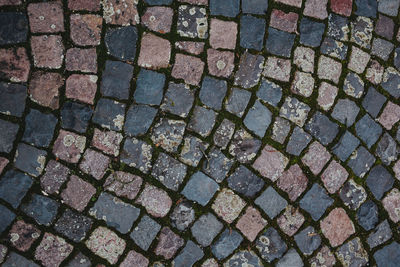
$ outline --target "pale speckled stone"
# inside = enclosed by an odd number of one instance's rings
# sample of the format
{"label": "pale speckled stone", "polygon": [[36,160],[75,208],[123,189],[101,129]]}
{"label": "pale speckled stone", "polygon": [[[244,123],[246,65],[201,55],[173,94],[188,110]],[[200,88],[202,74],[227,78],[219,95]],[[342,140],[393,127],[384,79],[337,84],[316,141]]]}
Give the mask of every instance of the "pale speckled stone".
{"label": "pale speckled stone", "polygon": [[84,154],[83,158],[79,166],[80,168],[83,172],[92,176],[97,180],[101,180],[106,172],[109,165],[111,161],[109,157],[106,156],[101,153],[91,149],[87,149]]}
{"label": "pale speckled stone", "polygon": [[302,71],[307,72],[313,73],[314,71],[314,61],[315,53],[313,49],[306,47],[299,46],[298,48],[297,46],[294,52],[294,58],[293,60],[294,64],[298,66]]}
{"label": "pale speckled stone", "polygon": [[314,85],[314,79],[311,74],[298,71],[295,74],[295,75],[294,79],[292,83],[291,90],[294,93],[301,95],[305,97],[310,97],[313,91]]}
{"label": "pale speckled stone", "polygon": [[278,216],[277,222],[282,231],[289,236],[293,236],[300,228],[306,219],[304,217],[299,210],[299,208],[295,208],[294,206],[290,205],[288,205],[285,210],[283,214],[279,217]]}
{"label": "pale speckled stone", "polygon": [[86,137],[70,132],[64,130],[60,130],[59,134],[53,146],[53,152],[55,156],[70,163],[77,163],[81,157],[84,150],[86,141]]}
{"label": "pale speckled stone", "polygon": [[350,236],[355,233],[354,224],[348,216],[345,210],[341,208],[334,208],[329,214],[329,215],[320,222],[321,230],[324,235],[330,242],[331,246],[336,247],[340,245]]}
{"label": "pale speckled stone", "polygon": [[323,246],[317,253],[315,256],[310,259],[310,263],[312,267],[332,267],[335,265],[336,261],[334,254],[331,251],[328,246]]}
{"label": "pale speckled stone", "polygon": [[336,61],[331,58],[325,56],[321,56],[319,59],[318,66],[318,75],[320,79],[324,79],[329,80],[336,84],[340,81],[339,80],[342,70],[342,66],[340,62]]}
{"label": "pale speckled stone", "polygon": [[353,71],[359,74],[363,73],[370,59],[370,55],[362,50],[356,47],[357,46],[352,46],[352,50],[350,60],[348,64],[348,68]]}
{"label": "pale speckled stone", "polygon": [[326,82],[322,82],[319,88],[317,101],[319,105],[322,109],[326,111],[330,109],[334,103],[336,97],[338,93],[338,88]]}
{"label": "pale speckled stone", "polygon": [[126,244],[124,240],[119,237],[112,231],[104,227],[100,226],[94,230],[89,238],[85,243],[88,248],[94,253],[99,256],[105,259],[111,264],[115,264],[118,260],[118,259],[122,254],[125,248]]}
{"label": "pale speckled stone", "polygon": [[136,203],[140,204],[145,208],[148,213],[155,217],[164,217],[169,211],[172,205],[172,200],[165,191],[158,188],[149,184],[146,184],[144,189],[136,201]]}
{"label": "pale speckled stone", "polygon": [[280,81],[287,82],[289,81],[290,77],[291,64],[290,60],[283,59],[275,57],[268,57],[268,58],[265,64],[265,68],[263,74],[264,76],[272,78]]}
{"label": "pale speckled stone", "polygon": [[48,267],[59,266],[63,261],[73,250],[73,246],[68,243],[62,238],[54,235],[50,233],[45,233],[41,242],[35,251],[35,259],[41,262],[44,266]]}
{"label": "pale speckled stone", "polygon": [[219,216],[227,222],[232,223],[239,215],[241,211],[245,206],[246,202],[233,192],[232,190],[224,188],[217,196],[213,204],[212,203],[212,208],[218,216]]}
{"label": "pale speckled stone", "polygon": [[363,246],[359,237],[356,237],[343,245],[338,249],[336,253],[337,257],[344,267],[345,266],[368,266],[368,263],[369,259],[368,254],[363,247]]}
{"label": "pale speckled stone", "polygon": [[332,194],[336,192],[342,185],[346,180],[348,176],[348,173],[345,168],[340,165],[339,163],[334,160],[333,160],[328,166],[325,170],[321,176],[321,180],[323,181],[325,187],[328,191],[328,192]]}
{"label": "pale speckled stone", "polygon": [[396,188],[395,188],[390,191],[382,201],[382,203],[385,209],[388,213],[389,214],[389,218],[395,223],[399,222],[400,220],[400,191]]}
{"label": "pale speckled stone", "polygon": [[287,157],[280,152],[274,148],[268,145],[266,145],[263,149],[260,156],[256,160],[253,165],[253,168],[260,172],[261,175],[268,178],[272,181],[276,181],[282,174],[285,168],[289,161]]}
{"label": "pale speckled stone", "polygon": [[371,60],[371,62],[366,72],[365,77],[367,80],[376,85],[380,83],[382,80],[384,72],[384,68],[379,62],[375,60]]}

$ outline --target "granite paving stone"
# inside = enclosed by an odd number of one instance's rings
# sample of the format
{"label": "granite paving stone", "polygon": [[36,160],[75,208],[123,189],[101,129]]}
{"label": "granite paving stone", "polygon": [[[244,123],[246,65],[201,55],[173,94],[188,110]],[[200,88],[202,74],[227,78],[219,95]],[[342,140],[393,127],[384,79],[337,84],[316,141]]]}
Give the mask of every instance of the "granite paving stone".
{"label": "granite paving stone", "polygon": [[124,129],[125,133],[131,136],[140,136],[146,134],[150,127],[157,113],[157,109],[147,105],[137,104],[133,104],[128,110],[126,114],[126,120],[124,125]]}
{"label": "granite paving stone", "polygon": [[370,200],[364,202],[357,211],[357,220],[358,224],[362,226],[367,231],[372,229],[376,226],[379,221],[378,214],[378,208],[374,202]]}
{"label": "granite paving stone", "polygon": [[304,255],[311,255],[314,251],[320,247],[321,243],[321,238],[319,235],[312,226],[309,226],[304,229],[295,235],[294,238],[298,247]]}
{"label": "granite paving stone", "polygon": [[169,112],[180,117],[187,117],[190,110],[194,101],[194,92],[187,86],[183,84],[170,82],[167,90],[165,94],[163,102],[161,106],[161,110]]}
{"label": "granite paving stone", "polygon": [[358,266],[367,265],[369,261],[367,254],[361,242],[360,238],[356,237],[343,245],[337,250],[336,255],[340,262],[345,265],[346,264],[350,266]]}
{"label": "granite paving stone", "polygon": [[25,252],[25,251],[29,250],[32,245],[39,237],[41,233],[41,231],[33,225],[25,222],[22,220],[17,220],[12,226],[10,230],[8,235],[10,243],[16,248],[21,251]]}
{"label": "granite paving stone", "polygon": [[100,87],[100,91],[104,96],[113,97],[120,99],[126,99],[129,97],[130,87],[130,81],[132,77],[133,73],[133,67],[129,64],[117,61],[107,60],[105,63],[105,68],[102,74],[102,78]]}
{"label": "granite paving stone", "polygon": [[223,224],[212,214],[211,213],[207,213],[198,218],[198,219],[193,225],[191,228],[191,232],[195,239],[201,246],[205,247],[211,245],[212,242],[216,236],[220,233],[223,228]]}
{"label": "granite paving stone", "polygon": [[256,247],[260,254],[262,259],[263,259],[269,263],[278,258],[281,258],[288,248],[286,243],[281,237],[277,231],[277,230],[272,227],[268,227],[263,234],[259,236],[255,243]]}
{"label": "granite paving stone", "polygon": [[[94,205],[89,211],[89,214],[95,218],[105,220],[106,224],[114,228],[121,233],[125,234],[129,232],[133,224],[138,217],[140,213],[140,209],[135,207],[132,205],[124,202],[108,193],[101,193]],[[125,216],[120,216],[121,212]]]}
{"label": "granite paving stone", "polygon": [[10,204],[13,208],[17,208],[33,184],[33,181],[31,177],[19,171],[15,170],[10,170],[5,172],[0,182],[0,198]]}
{"label": "granite paving stone", "polygon": [[107,48],[107,52],[112,56],[120,60],[127,61],[131,61],[135,59],[136,49],[138,37],[138,29],[134,26],[125,26],[127,27],[114,28],[107,30],[104,40],[105,44]]}
{"label": "granite paving stone", "polygon": [[141,219],[139,223],[133,230],[130,235],[130,236],[133,240],[140,248],[144,250],[148,250],[148,249],[155,238],[158,232],[160,231],[161,227],[158,223],[149,217],[150,216],[144,215]]}
{"label": "granite paving stone", "polygon": [[34,219],[37,224],[47,226],[51,225],[54,221],[58,211],[60,204],[54,200],[48,197],[42,195],[32,194],[29,202],[22,205],[21,210],[30,217]]}
{"label": "granite paving stone", "polygon": [[44,150],[38,149],[35,147],[21,143],[17,147],[16,156],[14,160],[14,165],[19,169],[35,177],[39,176],[43,172],[45,164],[45,160],[48,153]]}
{"label": "granite paving stone", "polygon": [[166,187],[174,191],[177,191],[180,185],[183,181],[187,171],[187,167],[183,164],[178,161],[167,154],[163,153],[160,153],[156,161],[153,166],[152,173],[150,173]]}
{"label": "granite paving stone", "polygon": [[368,151],[364,146],[360,146],[352,155],[349,160],[347,164],[352,170],[354,174],[362,178],[369,170],[376,160],[374,156],[370,153]]}
{"label": "granite paving stone", "polygon": [[[0,113],[14,116],[21,117],[23,112],[25,108],[25,101],[27,94],[27,90],[26,86],[19,84],[0,82],[0,96],[2,100],[0,103]],[[42,90],[46,90],[43,87]]]}
{"label": "granite paving stone", "polygon": [[240,194],[242,194],[247,197],[253,198],[264,186],[265,182],[251,171],[244,165],[240,165],[227,179],[229,187],[233,190]]}
{"label": "granite paving stone", "polygon": [[98,256],[103,258],[107,260],[111,264],[115,264],[118,260],[118,259],[122,254],[126,246],[126,242],[115,233],[107,228],[103,227],[104,226],[99,226],[92,232],[89,238],[85,243],[88,248],[94,253]]}
{"label": "granite paving stone", "polygon": [[197,172],[192,175],[190,179],[186,184],[184,188],[181,193],[188,199],[196,202],[203,206],[207,204],[214,195],[219,188],[218,184],[212,179],[203,173],[201,172]]}
{"label": "granite paving stone", "polygon": [[75,242],[79,242],[83,240],[87,235],[93,223],[92,219],[84,215],[78,213],[69,209],[67,209],[55,223],[54,228],[57,232],[71,240]]}
{"label": "granite paving stone", "polygon": [[305,220],[304,216],[300,213],[299,209],[294,207],[295,206],[288,205],[283,213],[279,218],[278,216],[277,222],[280,228],[283,232],[289,236],[293,236],[300,228],[304,222]]}
{"label": "granite paving stone", "polygon": [[220,260],[225,258],[231,254],[240,244],[243,240],[243,238],[238,232],[234,230],[230,231],[231,230],[226,229],[219,237],[216,242],[212,245],[211,250],[213,254],[216,258]]}
{"label": "granite paving stone", "polygon": [[204,254],[203,250],[191,240],[189,240],[181,251],[174,259],[171,263],[176,267],[192,266],[202,258],[203,258]]}
{"label": "granite paving stone", "polygon": [[59,266],[69,255],[73,251],[73,246],[65,241],[65,239],[46,232],[44,235],[42,240],[39,245],[35,251],[35,259],[41,262],[44,266],[48,267],[53,266]]}
{"label": "granite paving stone", "polygon": [[400,176],[399,144],[400,140],[400,59],[399,0],[123,0],[92,0],[44,1],[0,0],[0,214],[0,264],[7,266],[129,266],[174,267],[261,266],[396,266],[400,256],[398,243],[400,198],[398,183]]}
{"label": "granite paving stone", "polygon": [[272,219],[276,217],[281,211],[285,209],[288,203],[287,202],[273,187],[269,186],[255,201],[254,203],[260,207],[268,216],[268,217]]}
{"label": "granite paving stone", "polygon": [[239,65],[235,74],[234,79],[234,84],[242,87],[248,89],[258,84],[262,71],[264,67],[264,62],[265,60],[263,56],[259,55],[255,55],[250,53],[246,51],[240,58]]}
{"label": "granite paving stone", "polygon": [[339,192],[339,195],[345,205],[351,209],[354,210],[358,209],[362,203],[366,200],[367,196],[367,194],[365,190],[362,186],[358,184],[352,179],[350,179],[344,184]]}
{"label": "granite paving stone", "polygon": [[333,200],[321,186],[315,183],[306,193],[302,198],[299,203],[301,208],[308,212],[315,221],[319,220],[326,210],[329,207],[333,204]]}
{"label": "granite paving stone", "polygon": [[[73,101],[66,101],[61,109],[61,124],[62,128],[70,130],[74,130],[80,133],[86,132],[88,125],[93,113],[93,111],[90,106],[85,104]],[[52,125],[54,128],[57,121],[54,117],[54,122],[51,122],[51,116],[47,115],[48,124],[43,124],[47,127],[51,127]],[[39,133],[44,131],[47,129],[41,125],[41,129],[32,129]],[[39,121],[45,122],[40,117],[35,120],[36,126],[38,128],[38,124],[36,124],[41,122]],[[43,139],[48,135],[54,131],[48,130],[48,133],[42,133]],[[50,141],[52,136],[48,137],[50,143]],[[32,112],[34,114],[32,109],[31,113]]]}
{"label": "granite paving stone", "polygon": [[229,78],[231,75],[234,69],[234,62],[235,56],[233,52],[229,51],[221,51],[213,49],[212,50],[211,48],[207,50],[207,58],[208,70],[211,75],[221,77]]}
{"label": "granite paving stone", "polygon": [[387,219],[386,218],[383,222],[379,223],[377,227],[374,230],[368,237],[367,242],[370,248],[373,248],[385,242],[391,238],[392,236],[392,232],[390,228],[390,226]]}
{"label": "granite paving stone", "polygon": [[0,120],[0,152],[7,153],[11,152],[11,151],[13,147],[13,142],[15,141],[19,128],[18,124],[12,123],[12,122],[1,119]]}

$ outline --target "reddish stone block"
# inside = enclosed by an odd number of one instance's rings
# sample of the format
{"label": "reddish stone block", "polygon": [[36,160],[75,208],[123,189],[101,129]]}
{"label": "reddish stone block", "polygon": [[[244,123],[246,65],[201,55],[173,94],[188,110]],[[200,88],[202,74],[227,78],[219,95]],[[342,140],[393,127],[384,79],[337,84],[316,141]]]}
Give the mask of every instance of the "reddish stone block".
{"label": "reddish stone block", "polygon": [[144,189],[136,201],[136,203],[140,204],[145,208],[148,213],[155,217],[163,217],[167,215],[172,205],[172,200],[165,191],[154,186],[149,184],[146,184]]}
{"label": "reddish stone block", "polygon": [[83,211],[89,202],[92,196],[96,193],[96,189],[89,183],[78,177],[74,175],[71,175],[70,179],[67,184],[67,187],[62,191],[61,196],[62,200],[68,205],[73,208],[79,211]]}
{"label": "reddish stone block", "polygon": [[176,48],[191,54],[197,55],[201,54],[204,50],[204,43],[200,42],[188,41],[177,41],[179,42],[175,42],[175,48]]}
{"label": "reddish stone block", "polygon": [[171,46],[169,41],[165,39],[159,37],[153,34],[148,33],[144,33],[141,42],[140,55],[139,53],[138,65],[145,68],[155,69],[166,68],[169,66],[171,51]]}
{"label": "reddish stone block", "polygon": [[391,40],[393,38],[394,30],[394,26],[395,24],[392,19],[388,17],[381,14],[379,14],[379,18],[375,26],[375,32],[379,35],[386,38],[387,39]]}
{"label": "reddish stone block", "polygon": [[290,12],[286,13],[283,11],[275,9],[273,9],[271,14],[270,25],[270,26],[283,31],[290,32],[296,32],[297,30],[298,13]]}
{"label": "reddish stone block", "polygon": [[232,21],[225,21],[212,18],[210,25],[210,36],[209,40],[211,47],[215,48],[215,49],[219,48],[228,49],[235,49],[236,44],[237,32],[237,23]]}
{"label": "reddish stone block", "polygon": [[59,35],[43,35],[39,36],[31,36],[31,45],[34,62],[35,67],[57,69],[61,68],[63,62],[64,56],[64,46],[62,41],[62,37]]}
{"label": "reddish stone block", "polygon": [[36,33],[47,33],[64,32],[64,22],[63,9],[61,1],[49,1],[51,2],[34,3],[28,4],[27,10],[31,32]]}
{"label": "reddish stone block", "polygon": [[79,166],[80,168],[83,172],[92,176],[97,180],[101,180],[106,172],[108,167],[110,163],[110,158],[106,156],[101,153],[91,149],[87,149],[84,154],[83,159],[80,164]]}
{"label": "reddish stone block", "polygon": [[7,79],[13,82],[27,82],[30,69],[30,64],[29,59],[27,55],[26,49],[22,47],[17,48],[0,49],[0,79]]}
{"label": "reddish stone block", "polygon": [[282,174],[285,168],[289,161],[287,157],[286,157],[280,152],[274,148],[268,145],[266,145],[262,151],[261,155],[259,156],[253,164],[253,168],[260,172],[261,175],[268,178],[272,181],[276,181]]}
{"label": "reddish stone block", "polygon": [[176,253],[178,249],[184,245],[184,239],[183,239],[178,235],[174,233],[171,229],[167,227],[163,227],[160,232],[160,234],[158,238],[158,243],[156,248],[155,249],[155,254],[163,256],[167,260],[172,258]]}
{"label": "reddish stone block", "polygon": [[35,102],[43,106],[48,107],[52,109],[59,109],[59,93],[60,87],[64,85],[64,78],[60,74],[47,72],[38,71],[33,73],[29,86],[29,90],[30,98]]}
{"label": "reddish stone block", "polygon": [[213,204],[212,203],[212,208],[218,216],[219,216],[228,223],[232,223],[239,215],[241,211],[245,206],[246,202],[233,192],[232,190],[224,188],[218,195]]}
{"label": "reddish stone block", "polygon": [[208,49],[207,52],[207,61],[209,73],[214,76],[223,77],[227,78],[230,77],[234,69],[234,58],[235,56],[233,52],[227,51],[220,51],[213,49]]}
{"label": "reddish stone block", "polygon": [[0,174],[2,173],[4,169],[7,165],[9,162],[10,161],[6,158],[2,157],[0,157]]}
{"label": "reddish stone block", "polygon": [[116,264],[119,258],[122,254],[126,246],[125,241],[112,231],[104,227],[100,226],[94,230],[89,238],[85,243],[88,248],[94,253],[99,256],[105,259],[111,264]]}
{"label": "reddish stone block", "polygon": [[388,130],[391,130],[394,124],[398,122],[400,119],[400,106],[393,103],[394,102],[389,101],[385,107],[382,113],[378,119],[378,120],[381,124],[383,126]]}
{"label": "reddish stone block", "polygon": [[340,245],[350,236],[355,233],[355,229],[353,223],[343,208],[336,208],[331,211],[327,217],[320,222],[321,231],[324,235],[330,242],[331,246],[336,247]]}
{"label": "reddish stone block", "polygon": [[330,6],[333,12],[346,16],[350,16],[352,11],[352,0],[331,0],[330,2]]}
{"label": "reddish stone block", "polygon": [[330,109],[334,103],[336,97],[338,93],[338,89],[337,87],[325,82],[322,82],[319,88],[317,101],[319,105],[322,109],[326,111]]}
{"label": "reddish stone block", "polygon": [[311,258],[310,261],[311,266],[319,267],[323,267],[323,266],[327,267],[331,267],[335,266],[336,262],[336,259],[334,255],[328,247],[329,246],[323,246],[314,257]]}
{"label": "reddish stone block", "polygon": [[76,45],[85,46],[95,46],[100,44],[101,37],[102,23],[102,17],[97,15],[87,14],[82,15],[80,14],[72,14],[70,17],[70,36],[72,40]]}
{"label": "reddish stone block", "polygon": [[127,198],[131,200],[135,198],[139,191],[143,181],[141,177],[128,173],[120,171],[116,171],[108,176],[103,186],[105,190],[113,192],[118,196]]}
{"label": "reddish stone block", "polygon": [[171,74],[173,78],[179,79],[183,79],[187,83],[193,85],[199,85],[201,79],[205,64],[199,58],[178,53],[175,58],[175,62]]}
{"label": "reddish stone block", "polygon": [[277,184],[280,189],[284,191],[288,194],[290,200],[295,201],[302,193],[306,188],[308,183],[308,179],[307,178],[302,171],[300,167],[296,164],[294,165],[293,165],[287,170],[283,172],[278,181]]}
{"label": "reddish stone block", "polygon": [[94,99],[97,89],[97,79],[98,79],[96,75],[89,75],[73,74],[69,76],[66,82],[66,97],[79,100],[85,103],[94,104]]}
{"label": "reddish stone block", "polygon": [[77,163],[79,160],[85,148],[86,138],[77,134],[63,130],[60,130],[59,134],[53,146],[53,152],[55,156],[70,163]]}
{"label": "reddish stone block", "polygon": [[136,0],[127,0],[123,1],[117,0],[102,0],[103,12],[103,17],[106,23],[109,24],[120,25],[124,26],[133,25],[139,24],[140,20],[136,5],[137,5],[138,1]]}
{"label": "reddish stone block", "polygon": [[96,73],[97,71],[97,56],[96,49],[94,48],[85,49],[75,48],[71,48],[67,50],[66,55],[66,69],[70,71],[79,71],[89,73]]}
{"label": "reddish stone block", "polygon": [[146,257],[139,253],[133,250],[131,250],[127,255],[123,262],[118,266],[121,267],[129,267],[133,266],[142,267],[146,267],[149,265],[149,261]]}
{"label": "reddish stone block", "polygon": [[13,6],[22,4],[22,1],[20,0],[0,0],[0,7],[3,6]]}
{"label": "reddish stone block", "polygon": [[398,223],[400,220],[400,211],[399,213],[400,207],[400,191],[396,188],[395,188],[390,191],[382,201],[383,206],[388,213],[390,218],[394,223]]}
{"label": "reddish stone block", "polygon": [[75,11],[79,11],[83,10],[88,11],[99,11],[100,9],[100,0],[68,0],[68,8]]}
{"label": "reddish stone block", "polygon": [[152,31],[158,32],[163,34],[165,33],[169,33],[171,29],[173,14],[173,9],[172,9],[168,7],[160,6],[156,6],[154,7],[148,7],[142,17],[142,24]]}
{"label": "reddish stone block", "polygon": [[252,207],[248,207],[245,212],[238,221],[236,225],[236,226],[243,234],[249,241],[253,242],[257,236],[260,231],[267,225],[267,221],[263,218],[258,210]]}
{"label": "reddish stone block", "polygon": [[294,6],[300,8],[302,4],[302,0],[275,0],[275,2],[279,2],[287,5]]}
{"label": "reddish stone block", "polygon": [[328,192],[332,194],[336,192],[343,184],[347,179],[348,175],[348,173],[344,167],[334,160],[333,159],[321,176],[321,180],[323,181],[324,185]]}
{"label": "reddish stone block", "polygon": [[278,216],[277,222],[282,231],[289,236],[293,236],[300,228],[304,222],[305,220],[304,216],[299,212],[299,209],[294,207],[290,205],[288,205],[285,210],[283,214],[279,217]]}
{"label": "reddish stone block", "polygon": [[304,164],[308,166],[314,175],[318,175],[329,160],[331,156],[329,152],[317,141],[316,141],[310,145],[308,150],[306,154],[303,156],[302,161]]}
{"label": "reddish stone block", "polygon": [[327,18],[328,16],[327,10],[327,6],[328,0],[306,0],[305,5],[305,7],[303,13],[304,15],[312,17],[323,20]]}
{"label": "reddish stone block", "polygon": [[121,140],[122,142],[123,136],[121,134],[114,131],[108,130],[103,131],[99,129],[95,128],[93,137],[91,145],[102,151],[107,154],[115,156],[119,155],[120,146]]}
{"label": "reddish stone block", "polygon": [[45,233],[41,242],[35,251],[35,259],[39,261],[46,267],[50,267],[59,266],[69,255],[73,251],[73,246],[68,243],[63,238],[54,235],[50,233]]}
{"label": "reddish stone block", "polygon": [[45,171],[45,173],[40,179],[41,186],[44,191],[49,194],[59,193],[59,190],[64,183],[66,182],[70,173],[69,169],[65,166],[58,162],[53,160],[50,160],[47,165]]}
{"label": "reddish stone block", "polygon": [[13,225],[10,231],[9,232],[8,236],[10,244],[19,250],[24,252],[28,250],[29,250],[32,245],[39,237],[41,233],[42,232],[33,225],[27,223],[22,220],[17,220]]}

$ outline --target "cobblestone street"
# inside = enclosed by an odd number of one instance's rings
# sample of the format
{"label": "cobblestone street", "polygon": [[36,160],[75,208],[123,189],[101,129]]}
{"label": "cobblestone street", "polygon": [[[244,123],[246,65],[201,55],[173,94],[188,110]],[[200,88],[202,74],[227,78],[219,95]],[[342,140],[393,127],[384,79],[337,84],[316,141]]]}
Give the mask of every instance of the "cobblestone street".
{"label": "cobblestone street", "polygon": [[0,267],[97,267],[110,266],[133,267],[302,267],[363,266],[400,267],[400,0],[14,0],[0,0]]}

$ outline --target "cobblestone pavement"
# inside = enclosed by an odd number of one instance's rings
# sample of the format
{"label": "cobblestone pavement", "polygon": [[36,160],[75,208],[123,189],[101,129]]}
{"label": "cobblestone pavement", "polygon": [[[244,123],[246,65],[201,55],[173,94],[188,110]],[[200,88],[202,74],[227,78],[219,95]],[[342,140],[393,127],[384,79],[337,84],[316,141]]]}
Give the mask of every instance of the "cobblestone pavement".
{"label": "cobblestone pavement", "polygon": [[294,267],[301,266],[399,266],[400,258],[400,100],[400,0],[79,0],[45,1],[0,0],[0,266],[99,266],[249,267],[266,266]]}

